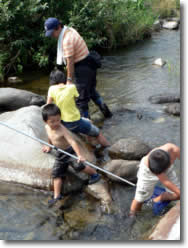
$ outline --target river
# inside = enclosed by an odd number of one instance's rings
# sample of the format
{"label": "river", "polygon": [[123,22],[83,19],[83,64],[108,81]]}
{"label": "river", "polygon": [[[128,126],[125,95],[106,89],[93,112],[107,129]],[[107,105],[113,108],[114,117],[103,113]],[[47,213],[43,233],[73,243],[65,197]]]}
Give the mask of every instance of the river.
{"label": "river", "polygon": [[[104,55],[103,66],[98,73],[98,89],[115,115],[110,119],[98,123],[106,137],[113,143],[117,141],[121,138],[137,137],[144,141],[153,147],[159,145],[170,142],[180,145],[180,118],[168,115],[163,110],[163,105],[159,104],[151,104],[148,99],[150,96],[162,93],[180,93],[180,31],[174,31],[162,30],[158,33],[154,33],[151,39],[139,42],[126,48],[103,54]],[[100,204],[94,199],[88,196],[83,192],[73,195],[70,200],[70,204],[62,211],[47,208],[46,204],[48,192],[39,191],[16,184],[0,182],[0,240],[120,240],[141,240],[150,231],[154,224],[158,221],[159,217],[153,217],[150,209],[144,208],[142,212],[138,217],[136,223],[132,226],[127,223],[127,219],[122,217],[118,209],[127,213],[134,195],[134,189],[130,186],[121,186],[120,188],[123,200],[120,207],[114,199],[115,210],[113,214],[103,214],[100,210]],[[23,77],[25,84],[17,87],[32,91],[45,96],[48,88],[48,75],[44,75],[32,73]],[[168,62],[164,67],[157,67],[152,64],[155,59],[161,57]],[[97,108],[91,103],[91,112],[92,116],[99,114]],[[180,162],[176,160],[175,165],[177,174],[180,178]],[[113,194],[116,189],[115,184],[111,184],[110,189]],[[123,112],[122,107],[132,110],[136,110],[136,112],[128,111]],[[138,113],[142,117],[138,118]]]}

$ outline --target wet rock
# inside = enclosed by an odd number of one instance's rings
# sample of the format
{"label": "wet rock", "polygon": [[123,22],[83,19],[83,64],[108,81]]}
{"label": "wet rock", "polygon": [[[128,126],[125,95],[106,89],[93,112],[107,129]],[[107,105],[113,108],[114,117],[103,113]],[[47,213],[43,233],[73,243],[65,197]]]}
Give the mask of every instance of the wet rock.
{"label": "wet rock", "polygon": [[85,209],[83,208],[76,208],[71,211],[67,212],[64,213],[64,218],[65,222],[67,222],[70,228],[76,230],[81,230],[86,226],[89,224],[94,223],[95,223],[96,219],[96,217],[97,216],[93,215]]}
{"label": "wet rock", "polygon": [[160,220],[152,232],[148,239],[151,240],[180,240],[180,201],[178,201],[176,205],[167,212]]}
{"label": "wet rock", "polygon": [[15,84],[23,83],[23,80],[16,76],[12,77],[8,77],[8,81],[7,79],[8,83]]}
{"label": "wet rock", "polygon": [[134,137],[130,137],[130,138],[121,139],[110,147],[109,150],[109,154],[111,158],[115,159],[134,160],[139,160],[148,153],[151,149],[149,146],[140,140]]}
{"label": "wet rock", "polygon": [[[21,183],[27,185],[37,188],[48,189],[52,189],[51,171],[55,160],[54,151],[48,154],[42,152],[42,144],[28,137],[14,131],[0,124],[0,180],[11,182]],[[21,131],[33,137],[38,138],[47,142],[47,136],[41,114],[41,108],[37,106],[29,106],[12,112],[8,112],[0,115],[0,121],[5,123],[20,131]],[[85,156],[87,160],[94,163],[95,161],[95,157],[93,153],[88,150],[84,143],[80,140],[79,144],[81,151],[81,153]],[[76,181],[74,179],[72,182]]]}
{"label": "wet rock", "polygon": [[41,96],[31,92],[25,90],[21,90],[13,88],[0,88],[0,111],[3,112],[9,111],[16,110],[23,107],[33,105],[41,106],[45,104],[45,99]]}
{"label": "wet rock", "polygon": [[156,20],[153,25],[153,30],[156,31],[160,31],[161,27],[161,24],[159,20]]}
{"label": "wet rock", "polygon": [[168,20],[166,21],[173,21],[178,23],[179,25],[180,23],[180,18],[178,17],[170,17],[166,19]]}
{"label": "wet rock", "polygon": [[178,29],[179,28],[179,24],[178,21],[164,21],[162,25],[162,28],[166,29],[175,30],[173,29]]}
{"label": "wet rock", "polygon": [[123,183],[120,184],[112,182],[109,186],[110,190],[110,193],[112,197],[114,206],[114,211],[116,214],[122,216],[119,218],[125,218],[127,217],[130,210],[130,205],[134,197],[135,191],[135,187],[131,186],[128,187],[127,184]]}
{"label": "wet rock", "polygon": [[165,65],[166,64],[166,60],[165,62],[162,58],[157,58],[153,63],[153,65],[156,65],[161,67]]}
{"label": "wet rock", "polygon": [[[132,182],[136,182],[137,176],[136,178],[138,169],[139,161],[132,161],[117,159],[119,160],[113,160],[106,164],[104,168],[105,169],[113,173],[114,174],[126,179]],[[107,177],[114,181],[119,181],[119,180],[112,176],[107,174]]]}
{"label": "wet rock", "polygon": [[164,109],[165,111],[166,112],[173,115],[178,116],[180,116],[180,103],[170,103],[172,104],[168,104],[167,107],[166,105]]}
{"label": "wet rock", "polygon": [[102,210],[107,213],[111,213],[112,209],[111,208],[112,199],[108,189],[108,184],[102,179],[95,184],[89,185],[85,188],[85,192],[89,193],[91,195],[97,199],[100,200],[102,206]]}
{"label": "wet rock", "polygon": [[166,94],[160,94],[158,95],[150,96],[149,99],[150,102],[154,104],[170,103],[173,102],[180,102],[180,95],[178,94],[174,95],[176,94],[170,94],[172,95]]}

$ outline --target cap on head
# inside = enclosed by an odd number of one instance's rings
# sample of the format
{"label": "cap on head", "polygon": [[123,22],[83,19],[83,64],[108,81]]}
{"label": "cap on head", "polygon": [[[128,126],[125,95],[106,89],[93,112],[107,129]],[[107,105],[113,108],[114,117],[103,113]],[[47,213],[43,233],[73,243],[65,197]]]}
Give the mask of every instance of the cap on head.
{"label": "cap on head", "polygon": [[45,31],[45,35],[46,37],[50,37],[55,29],[57,28],[60,23],[58,19],[56,18],[51,17],[47,19],[44,24]]}
{"label": "cap on head", "polygon": [[60,70],[56,69],[57,70],[54,70],[50,73],[49,82],[50,85],[61,83],[65,83],[66,82],[66,78],[64,73]]}

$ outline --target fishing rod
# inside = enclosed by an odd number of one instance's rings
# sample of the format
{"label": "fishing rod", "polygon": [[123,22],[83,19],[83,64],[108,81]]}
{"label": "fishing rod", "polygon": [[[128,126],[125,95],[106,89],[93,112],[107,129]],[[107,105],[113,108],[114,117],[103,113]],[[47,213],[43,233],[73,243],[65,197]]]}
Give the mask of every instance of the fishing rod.
{"label": "fishing rod", "polygon": [[[40,139],[27,134],[27,133],[21,131],[16,129],[13,127],[1,121],[0,120],[0,125],[2,125],[8,128],[13,130],[18,133],[28,137],[40,143],[50,147],[51,148],[67,155],[73,158],[74,159],[78,160],[78,157],[67,152],[63,150]],[[132,186],[136,186],[135,184],[121,177],[106,170],[95,165],[88,161],[84,161],[85,164],[89,165],[89,166],[94,168],[105,173],[114,177]]]}

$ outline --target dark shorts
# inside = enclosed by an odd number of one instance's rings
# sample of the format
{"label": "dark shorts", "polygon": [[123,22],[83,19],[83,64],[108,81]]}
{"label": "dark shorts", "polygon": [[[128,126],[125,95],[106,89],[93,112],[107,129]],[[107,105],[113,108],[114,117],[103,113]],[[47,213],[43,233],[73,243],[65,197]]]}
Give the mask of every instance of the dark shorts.
{"label": "dark shorts", "polygon": [[[58,177],[65,178],[68,167],[70,164],[74,169],[74,170],[78,172],[84,169],[85,167],[86,166],[82,163],[78,163],[80,164],[74,162],[73,158],[61,152],[57,151],[56,152],[56,157],[54,165],[52,171],[52,178],[56,178]],[[66,152],[74,155],[75,153],[71,146],[65,150]]]}
{"label": "dark shorts", "polygon": [[98,137],[98,136],[100,132],[99,128],[94,125],[87,119],[82,117],[80,120],[72,122],[66,122],[62,121],[63,125],[68,129],[73,132],[76,133],[84,134],[92,137]]}

